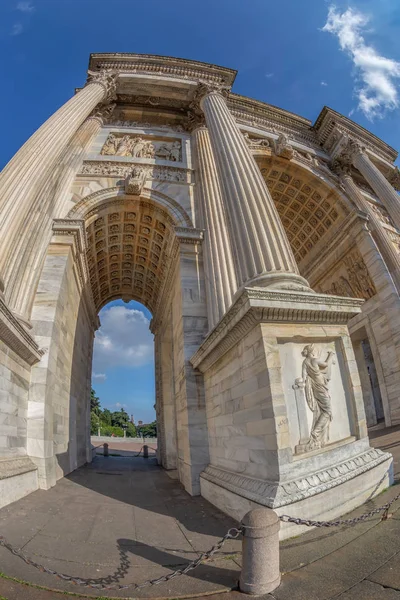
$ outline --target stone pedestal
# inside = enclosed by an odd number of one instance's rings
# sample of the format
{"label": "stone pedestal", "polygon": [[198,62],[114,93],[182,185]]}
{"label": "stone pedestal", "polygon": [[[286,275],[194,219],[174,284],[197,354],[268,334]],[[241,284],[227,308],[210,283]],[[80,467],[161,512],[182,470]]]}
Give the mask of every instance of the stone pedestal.
{"label": "stone pedestal", "polygon": [[[360,504],[387,484],[390,477],[391,456],[369,446],[360,382],[347,324],[351,317],[360,312],[363,301],[302,292],[290,293],[246,287],[242,294],[192,358],[192,362],[204,375],[210,454],[210,464],[201,475],[201,494],[225,512],[238,519],[254,506],[261,505],[289,514],[300,507],[303,517],[317,519],[334,518]],[[285,525],[280,536],[295,535]]]}

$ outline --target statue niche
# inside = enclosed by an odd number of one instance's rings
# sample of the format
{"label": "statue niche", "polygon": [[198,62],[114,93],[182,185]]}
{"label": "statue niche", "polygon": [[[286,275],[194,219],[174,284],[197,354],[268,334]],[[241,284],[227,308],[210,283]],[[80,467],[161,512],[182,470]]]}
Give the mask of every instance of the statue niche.
{"label": "statue niche", "polygon": [[329,382],[331,378],[331,367],[335,353],[329,350],[326,360],[322,361],[316,356],[316,352],[314,344],[309,344],[304,347],[301,354],[304,358],[302,365],[302,377],[295,380],[295,385],[299,388],[303,388],[307,404],[313,415],[313,420],[311,428],[310,435],[305,447],[305,451],[309,451],[323,448],[327,443],[329,439],[329,427],[332,420],[332,415],[331,398],[329,390]]}
{"label": "statue niche", "polygon": [[143,136],[133,135],[117,135],[110,133],[101,151],[101,155],[151,159],[156,158],[169,161],[177,162],[181,162],[181,142],[177,140],[171,142],[152,139]]}

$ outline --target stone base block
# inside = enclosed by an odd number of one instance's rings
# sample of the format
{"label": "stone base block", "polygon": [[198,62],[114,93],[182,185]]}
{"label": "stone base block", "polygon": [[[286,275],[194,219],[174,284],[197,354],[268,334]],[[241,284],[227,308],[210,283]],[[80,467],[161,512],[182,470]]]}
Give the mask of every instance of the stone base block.
{"label": "stone base block", "polygon": [[28,457],[13,457],[0,459],[0,508],[18,500],[38,489],[38,481],[37,468]]}
{"label": "stone base block", "polygon": [[[393,483],[393,457],[389,454],[374,450],[380,454],[380,460],[371,461],[371,468],[365,470],[359,469],[359,474],[324,490],[307,496],[300,500],[287,503],[277,507],[272,506],[278,515],[286,514],[295,517],[316,520],[330,520],[335,519],[358,507],[374,497]],[[202,496],[222,511],[240,522],[245,514],[252,509],[262,506],[268,506],[270,503],[261,499],[257,502],[249,498],[248,490],[237,488],[234,492],[232,487],[221,481],[217,484],[217,479],[210,476],[206,469],[200,479]],[[280,540],[296,536],[307,531],[309,527],[281,522]]]}

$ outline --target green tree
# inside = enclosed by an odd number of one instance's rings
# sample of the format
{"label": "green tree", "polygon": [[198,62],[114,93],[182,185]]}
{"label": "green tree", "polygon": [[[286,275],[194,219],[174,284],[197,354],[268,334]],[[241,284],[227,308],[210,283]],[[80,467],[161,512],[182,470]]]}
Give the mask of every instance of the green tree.
{"label": "green tree", "polygon": [[147,424],[141,425],[139,429],[140,429],[140,435],[144,437],[156,437],[157,435],[157,428],[156,421],[153,422],[149,424]]}
{"label": "green tree", "polygon": [[111,426],[112,424],[112,413],[109,409],[105,408],[102,413],[102,420],[104,424]]}
{"label": "green tree", "polygon": [[98,415],[92,411],[91,414],[91,435],[96,435],[98,434],[99,424],[100,423]]}
{"label": "green tree", "polygon": [[134,424],[130,422],[127,425],[126,433],[127,437],[137,437],[137,430]]}
{"label": "green tree", "polygon": [[99,397],[96,396],[95,390],[91,387],[91,412],[93,412],[96,414],[100,415],[101,411],[101,407]]}
{"label": "green tree", "polygon": [[117,427],[121,427],[124,425],[128,424],[129,420],[129,416],[127,412],[122,408],[118,411],[116,411],[112,413],[111,417],[112,421],[112,425]]}

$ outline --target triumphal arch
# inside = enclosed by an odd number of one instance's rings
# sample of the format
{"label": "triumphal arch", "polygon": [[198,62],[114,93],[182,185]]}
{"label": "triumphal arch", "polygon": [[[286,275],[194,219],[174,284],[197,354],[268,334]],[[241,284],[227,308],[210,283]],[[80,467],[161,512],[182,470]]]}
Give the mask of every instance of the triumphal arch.
{"label": "triumphal arch", "polygon": [[257,503],[310,518],[333,517],[359,504],[388,484],[392,456],[370,447],[366,428],[381,419],[388,425],[400,424],[400,233],[399,170],[393,165],[397,152],[348,118],[325,106],[315,122],[232,92],[235,70],[176,58],[131,54],[93,54],[90,59],[87,82],[24,145],[3,170],[0,180],[0,369],[0,498],[4,505],[40,487],[46,489],[91,458],[89,422],[92,349],[100,309],[112,299],[140,300],[152,313],[151,329],[155,336],[156,402],[159,437],[159,462],[167,469],[175,469],[189,494],[200,494],[237,519]]}

